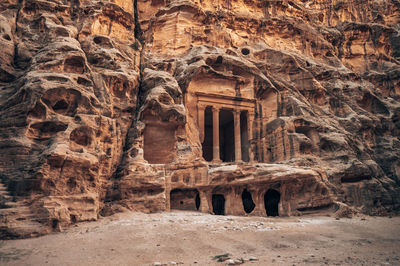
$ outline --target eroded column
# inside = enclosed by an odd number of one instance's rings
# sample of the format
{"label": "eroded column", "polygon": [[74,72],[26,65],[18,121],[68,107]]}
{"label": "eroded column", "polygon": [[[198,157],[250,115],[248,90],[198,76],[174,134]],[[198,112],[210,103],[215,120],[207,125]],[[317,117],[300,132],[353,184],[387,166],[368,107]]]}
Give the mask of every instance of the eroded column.
{"label": "eroded column", "polygon": [[235,160],[236,162],[240,162],[242,161],[241,152],[241,139],[240,116],[240,110],[234,110],[234,132],[235,150]]}
{"label": "eroded column", "polygon": [[213,107],[212,106],[213,120],[213,162],[219,163],[221,162],[220,157],[220,152],[219,133],[219,108]]}

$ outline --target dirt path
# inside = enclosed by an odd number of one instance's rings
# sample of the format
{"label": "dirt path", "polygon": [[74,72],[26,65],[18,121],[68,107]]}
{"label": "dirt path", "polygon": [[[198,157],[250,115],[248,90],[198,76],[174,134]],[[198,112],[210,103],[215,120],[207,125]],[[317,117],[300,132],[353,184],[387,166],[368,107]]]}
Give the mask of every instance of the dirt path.
{"label": "dirt path", "polygon": [[190,212],[173,212],[152,214],[132,213],[124,213],[101,219],[97,222],[80,224],[64,232],[31,239],[2,241],[0,249],[0,264],[9,265],[152,265],[157,262],[171,265],[170,262],[183,263],[187,265],[225,265],[227,262],[217,262],[211,258],[217,255],[229,253],[232,259],[247,259],[254,257],[258,261],[246,261],[243,265],[320,265],[324,264],[335,265],[400,265],[400,217],[389,218],[373,217],[334,220],[330,217],[300,217],[280,218],[219,216]]}

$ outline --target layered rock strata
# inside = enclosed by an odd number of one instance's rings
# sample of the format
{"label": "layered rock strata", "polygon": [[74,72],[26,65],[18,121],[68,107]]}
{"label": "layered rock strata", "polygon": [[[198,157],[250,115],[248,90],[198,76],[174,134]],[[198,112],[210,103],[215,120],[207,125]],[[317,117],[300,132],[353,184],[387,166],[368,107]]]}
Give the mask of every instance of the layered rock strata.
{"label": "layered rock strata", "polygon": [[336,211],[337,215],[350,215],[355,212],[382,214],[399,210],[400,204],[400,27],[400,2],[396,0],[384,1],[304,1],[230,1],[136,0],[132,1],[58,0],[8,0],[0,2],[0,41],[3,51],[0,55],[0,123],[1,233],[2,237],[27,237],[60,230],[73,223],[90,220],[127,209],[148,212],[176,209],[196,210],[218,214],[251,215],[295,215],[324,211]]}

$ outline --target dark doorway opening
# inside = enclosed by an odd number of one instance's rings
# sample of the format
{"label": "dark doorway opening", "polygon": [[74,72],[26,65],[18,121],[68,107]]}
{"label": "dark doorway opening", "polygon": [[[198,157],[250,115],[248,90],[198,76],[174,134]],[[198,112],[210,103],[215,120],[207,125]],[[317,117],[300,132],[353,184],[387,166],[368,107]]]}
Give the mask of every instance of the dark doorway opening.
{"label": "dark doorway opening", "polygon": [[233,113],[230,111],[221,109],[219,113],[219,120],[220,148],[220,156],[222,161],[225,162],[233,162],[235,159],[235,155],[234,132],[234,126]]}
{"label": "dark doorway opening", "polygon": [[267,215],[268,216],[279,216],[279,212],[278,209],[280,198],[280,194],[278,191],[271,189],[270,189],[265,193],[264,198],[264,202]]}
{"label": "dark doorway opening", "polygon": [[224,215],[225,213],[225,199],[223,195],[219,194],[213,194],[212,197],[212,201],[213,211],[215,215]]}
{"label": "dark doorway opening", "polygon": [[240,128],[241,134],[241,152],[242,160],[246,162],[249,162],[249,141],[248,130],[247,111],[242,111],[240,115],[240,124],[241,130]]}
{"label": "dark doorway opening", "polygon": [[197,193],[196,196],[195,200],[196,210],[199,210],[201,201],[200,198],[199,193]]}
{"label": "dark doorway opening", "polygon": [[205,110],[204,119],[204,140],[202,144],[202,146],[203,158],[207,161],[212,161],[213,159],[213,131],[212,127],[213,123],[212,116],[212,111],[211,107],[207,106]]}
{"label": "dark doorway opening", "polygon": [[255,206],[255,205],[252,199],[251,193],[245,189],[244,190],[242,193],[242,199],[243,207],[246,213],[250,213],[254,210]]}
{"label": "dark doorway opening", "polygon": [[199,209],[200,205],[200,201],[199,192],[195,189],[173,189],[170,193],[170,203],[171,209],[182,210],[191,210],[195,211]]}

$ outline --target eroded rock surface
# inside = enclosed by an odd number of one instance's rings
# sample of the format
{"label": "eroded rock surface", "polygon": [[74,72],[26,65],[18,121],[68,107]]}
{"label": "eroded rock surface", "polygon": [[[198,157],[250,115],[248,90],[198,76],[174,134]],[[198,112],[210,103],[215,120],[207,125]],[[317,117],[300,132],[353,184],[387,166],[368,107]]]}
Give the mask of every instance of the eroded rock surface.
{"label": "eroded rock surface", "polygon": [[128,209],[146,212],[163,211],[171,208],[190,209],[219,214],[254,215],[297,215],[319,211],[330,211],[342,216],[358,212],[381,214],[400,210],[400,193],[400,2],[396,0],[384,1],[233,1],[136,0],[132,1],[58,0],[8,0],[0,2],[0,125],[1,237],[25,237],[47,233],[80,221],[95,220],[100,216]]}

